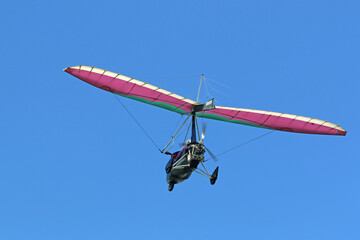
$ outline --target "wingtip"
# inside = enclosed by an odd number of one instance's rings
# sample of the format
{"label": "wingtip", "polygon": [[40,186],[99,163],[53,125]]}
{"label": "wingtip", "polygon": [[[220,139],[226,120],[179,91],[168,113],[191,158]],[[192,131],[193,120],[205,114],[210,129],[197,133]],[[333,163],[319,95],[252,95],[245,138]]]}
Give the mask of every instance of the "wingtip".
{"label": "wingtip", "polygon": [[345,130],[340,127],[342,129],[338,129],[337,134],[335,135],[345,136],[346,136],[346,135],[348,131]]}
{"label": "wingtip", "polygon": [[81,69],[81,65],[78,66],[68,67],[62,70],[68,73],[70,73],[75,70],[77,69]]}

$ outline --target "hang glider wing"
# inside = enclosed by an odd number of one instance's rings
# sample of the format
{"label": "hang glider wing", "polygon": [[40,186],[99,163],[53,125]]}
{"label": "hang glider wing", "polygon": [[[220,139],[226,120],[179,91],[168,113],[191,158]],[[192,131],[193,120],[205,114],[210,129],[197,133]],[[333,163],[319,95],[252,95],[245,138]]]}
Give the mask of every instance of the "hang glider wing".
{"label": "hang glider wing", "polygon": [[199,103],[189,99],[170,92],[160,88],[138,80],[105,70],[93,67],[83,66],[78,66],[65,68],[64,71],[90,84],[107,91],[126,97],[163,108],[182,114],[187,114],[191,113],[194,105]]}
{"label": "hang glider wing", "polygon": [[346,135],[346,131],[338,125],[325,121],[296,115],[256,110],[215,106],[209,106],[211,102],[201,104],[192,100],[167,91],[144,82],[122,75],[98,68],[84,66],[67,67],[64,71],[90,84],[107,91],[126,97],[186,115],[191,114],[194,109],[197,116],[207,118],[229,122],[264,128],[290,132],[333,135]]}
{"label": "hang glider wing", "polygon": [[295,115],[273,112],[247,109],[216,106],[216,108],[212,110],[197,112],[197,116],[207,118],[240,124],[277,130],[290,132],[314,134],[337,135],[346,135],[346,131],[338,125],[325,121],[317,119]]}

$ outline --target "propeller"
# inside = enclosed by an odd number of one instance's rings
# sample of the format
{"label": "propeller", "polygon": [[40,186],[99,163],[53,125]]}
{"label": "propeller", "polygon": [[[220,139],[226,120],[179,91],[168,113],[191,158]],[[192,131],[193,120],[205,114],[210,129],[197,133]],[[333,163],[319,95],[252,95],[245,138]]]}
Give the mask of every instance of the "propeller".
{"label": "propeller", "polygon": [[[216,155],[212,153],[211,150],[204,145],[203,141],[205,138],[206,133],[207,125],[204,121],[202,125],[202,130],[199,142],[201,145],[202,143],[204,147],[211,157],[210,159],[213,159],[216,163],[218,160],[219,159],[215,156]],[[183,143],[179,143],[179,147],[182,148],[187,144],[184,141]]]}

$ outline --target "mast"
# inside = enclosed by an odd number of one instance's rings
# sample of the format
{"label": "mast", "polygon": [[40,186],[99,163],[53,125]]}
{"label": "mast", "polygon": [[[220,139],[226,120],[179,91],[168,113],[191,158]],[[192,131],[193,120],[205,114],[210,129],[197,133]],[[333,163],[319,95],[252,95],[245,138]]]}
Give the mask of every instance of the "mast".
{"label": "mast", "polygon": [[197,102],[199,101],[200,92],[203,78],[204,78],[204,74],[202,74],[199,87],[198,91]]}
{"label": "mast", "polygon": [[194,143],[196,142],[196,116],[194,111],[192,114],[192,129],[191,142]]}

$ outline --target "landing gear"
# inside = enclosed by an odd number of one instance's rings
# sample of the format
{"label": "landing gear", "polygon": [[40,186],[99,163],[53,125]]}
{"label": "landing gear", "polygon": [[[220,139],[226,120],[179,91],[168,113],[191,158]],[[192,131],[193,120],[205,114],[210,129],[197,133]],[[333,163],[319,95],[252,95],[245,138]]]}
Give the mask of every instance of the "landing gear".
{"label": "landing gear", "polygon": [[217,180],[219,167],[217,167],[211,176],[210,181],[211,185],[214,185],[216,181]]}
{"label": "landing gear", "polygon": [[168,188],[169,191],[171,192],[172,191],[174,187],[174,183],[172,182],[170,182]]}
{"label": "landing gear", "polygon": [[219,167],[217,167],[214,171],[212,175],[210,175],[210,174],[204,165],[203,162],[200,162],[205,170],[204,172],[202,169],[198,168],[193,172],[195,172],[210,179],[210,180],[211,185],[214,185],[218,177],[218,173]]}

